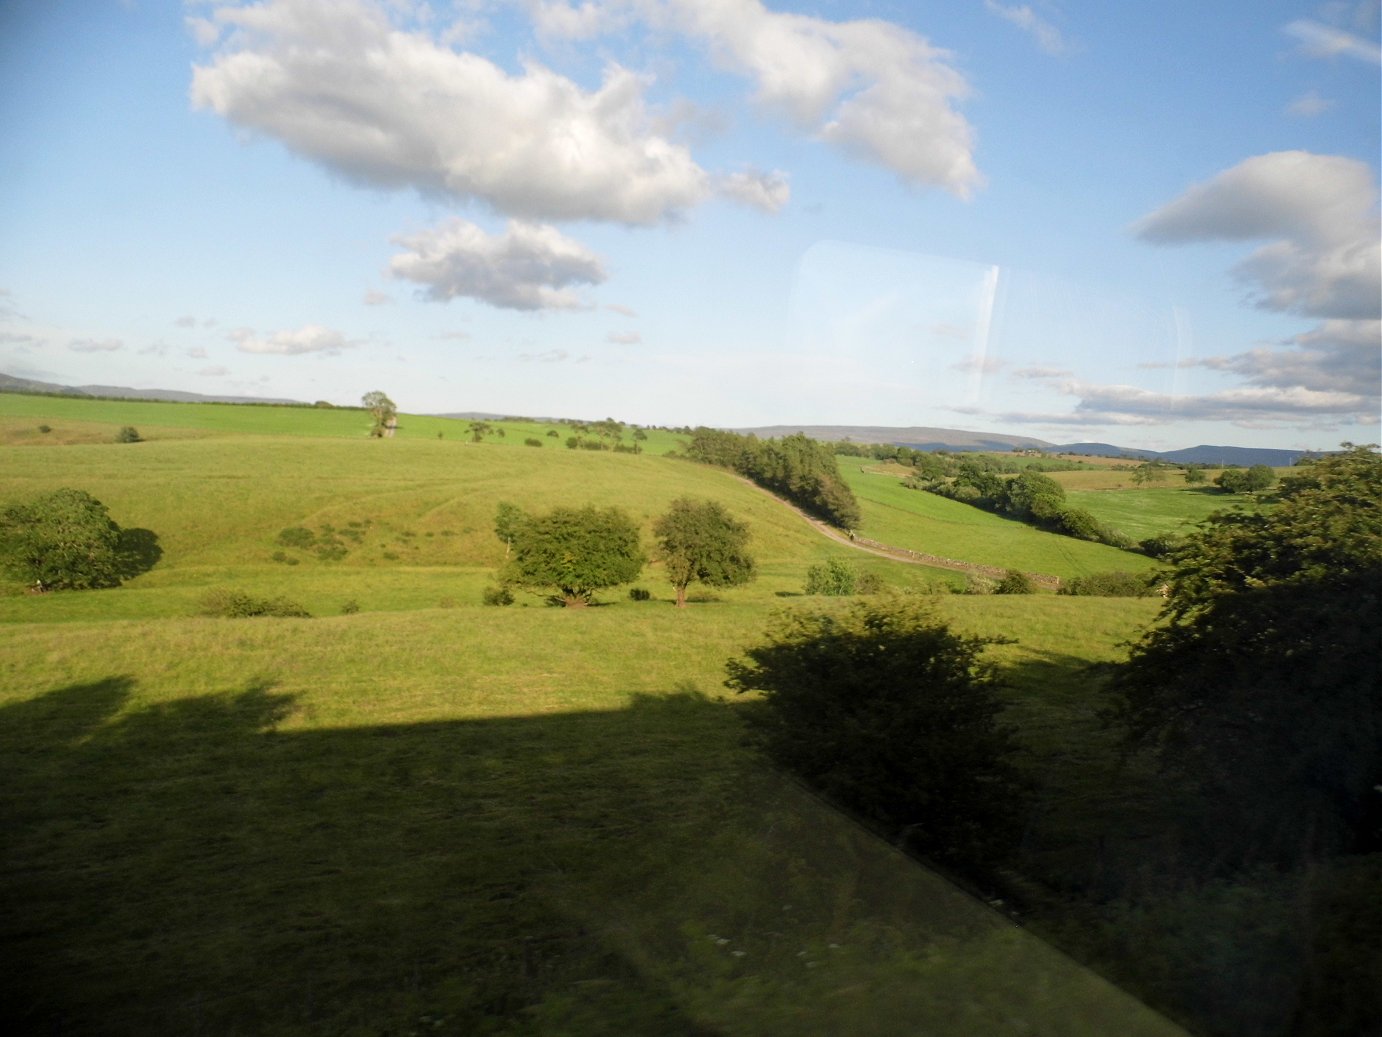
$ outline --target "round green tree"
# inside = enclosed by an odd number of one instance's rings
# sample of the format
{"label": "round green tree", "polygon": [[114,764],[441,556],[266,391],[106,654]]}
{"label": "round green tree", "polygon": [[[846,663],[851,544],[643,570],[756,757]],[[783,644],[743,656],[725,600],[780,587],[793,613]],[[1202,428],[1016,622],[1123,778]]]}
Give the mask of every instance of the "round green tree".
{"label": "round green tree", "polygon": [[12,504],[0,510],[0,558],[8,574],[42,589],[86,589],[118,586],[121,581],[121,528],[110,518],[105,505],[84,491],[65,487],[25,504]]}
{"label": "round green tree", "polygon": [[687,498],[680,498],[672,502],[667,513],[656,520],[653,527],[657,542],[657,555],[676,592],[676,607],[685,607],[688,586],[695,581],[711,587],[724,587],[744,584],[756,576],[755,562],[746,549],[750,534],[747,526],[731,517],[719,503],[711,500],[697,501]]}
{"label": "round green tree", "polygon": [[638,527],[627,513],[618,508],[599,509],[589,505],[582,508],[557,507],[542,515],[529,515],[509,505],[497,519],[496,526],[502,538],[507,533],[512,556],[500,574],[504,582],[535,589],[553,589],[566,608],[589,605],[596,590],[631,582],[639,576],[646,558],[640,543]]}

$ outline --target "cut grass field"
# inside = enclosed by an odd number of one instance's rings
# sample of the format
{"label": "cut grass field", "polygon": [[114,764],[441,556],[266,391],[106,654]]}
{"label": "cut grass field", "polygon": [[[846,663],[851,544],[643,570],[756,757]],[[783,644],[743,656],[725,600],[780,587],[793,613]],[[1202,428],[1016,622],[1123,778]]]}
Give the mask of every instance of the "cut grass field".
{"label": "cut grass field", "polygon": [[[24,1032],[243,1034],[974,1034],[1172,1034],[1174,1026],[767,769],[745,742],[741,702],[724,692],[724,663],[758,637],[772,608],[831,604],[798,596],[808,567],[830,556],[856,560],[896,587],[927,586],[935,574],[831,544],[779,503],[725,472],[667,458],[402,437],[389,441],[222,430],[128,445],[4,446],[0,503],[71,484],[95,494],[123,526],[152,529],[164,554],[150,571],[115,590],[1,597],[0,845],[0,935],[8,961],[0,1010]],[[677,609],[657,567],[644,571],[649,603],[606,591],[601,608],[546,609],[535,594],[506,609],[478,603],[504,553],[491,531],[495,505],[620,504],[644,526],[680,494],[716,498],[751,527],[761,579]],[[963,631],[1017,638],[991,650],[1009,680],[1009,712],[1043,781],[1073,783],[1108,756],[1082,667],[1111,659],[1156,613],[1150,601],[1043,597],[936,597],[935,607]],[[318,618],[226,620],[194,617],[199,597],[214,586],[301,600]],[[280,529],[352,530],[336,562],[275,543]],[[1073,831],[1127,805],[1112,781],[1093,811],[1060,821]],[[972,538],[983,562],[1003,558],[1014,523]]]}

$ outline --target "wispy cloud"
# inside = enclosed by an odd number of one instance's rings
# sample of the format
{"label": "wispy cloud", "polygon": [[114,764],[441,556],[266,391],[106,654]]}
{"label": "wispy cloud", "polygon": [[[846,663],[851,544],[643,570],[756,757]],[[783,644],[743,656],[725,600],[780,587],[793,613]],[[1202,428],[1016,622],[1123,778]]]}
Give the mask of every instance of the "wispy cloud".
{"label": "wispy cloud", "polygon": [[985,7],[991,13],[1011,23],[1030,35],[1045,53],[1055,56],[1063,55],[1070,52],[1072,48],[1057,28],[1049,22],[1041,17],[1028,5],[1005,5],[992,0],[985,0]]}
{"label": "wispy cloud", "polygon": [[1382,65],[1382,48],[1376,41],[1364,38],[1348,31],[1308,19],[1292,21],[1284,27],[1283,31],[1300,42],[1302,52],[1310,57],[1319,58],[1347,57],[1374,65]]}
{"label": "wispy cloud", "polygon": [[1292,100],[1284,110],[1287,115],[1300,118],[1310,118],[1317,117],[1335,106],[1335,101],[1320,96],[1316,91],[1312,89]]}
{"label": "wispy cloud", "polygon": [[278,331],[266,337],[260,337],[252,329],[244,328],[234,329],[227,337],[236,343],[236,347],[241,351],[252,354],[293,356],[318,353],[328,355],[335,355],[355,345],[339,331],[321,325],[309,324],[297,329]]}
{"label": "wispy cloud", "polygon": [[638,344],[642,342],[641,334],[637,332],[610,332],[606,337],[606,341],[614,344],[625,345],[629,345]]}
{"label": "wispy cloud", "polygon": [[76,339],[69,342],[67,348],[74,352],[85,353],[112,352],[121,350],[125,347],[123,341],[118,339],[105,339],[101,340],[85,339]]}

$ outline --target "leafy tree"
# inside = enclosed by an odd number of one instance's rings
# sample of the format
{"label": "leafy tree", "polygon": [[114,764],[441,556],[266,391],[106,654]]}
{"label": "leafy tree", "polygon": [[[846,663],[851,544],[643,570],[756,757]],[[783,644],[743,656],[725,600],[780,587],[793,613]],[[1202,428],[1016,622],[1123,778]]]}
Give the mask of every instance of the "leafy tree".
{"label": "leafy tree", "polygon": [[1193,463],[1189,463],[1184,466],[1184,480],[1187,485],[1198,485],[1202,484],[1206,481],[1206,477],[1204,473],[1204,466]]}
{"label": "leafy tree", "polygon": [[396,405],[384,392],[375,390],[367,393],[362,397],[362,405],[371,412],[374,422],[371,431],[371,437],[383,437],[390,422],[396,419],[397,412]]}
{"label": "leafy tree", "polygon": [[696,501],[683,497],[672,502],[668,512],[654,521],[653,530],[658,542],[657,553],[676,592],[676,607],[685,607],[687,587],[697,581],[712,587],[734,586],[753,580],[756,574],[754,559],[745,551],[750,535],[747,526],[731,517],[719,503],[711,500]]}
{"label": "leafy tree", "polygon": [[1039,472],[1027,470],[1008,482],[1004,491],[1004,510],[1022,520],[1033,520],[1043,523],[1056,519],[1065,506],[1065,492],[1062,486],[1050,477]]}
{"label": "leafy tree", "polygon": [[1270,488],[1276,481],[1275,472],[1268,466],[1259,464],[1247,469],[1227,469],[1215,479],[1215,484],[1226,492],[1233,493],[1241,493],[1256,492]]}
{"label": "leafy tree", "polygon": [[512,531],[512,557],[500,575],[504,582],[532,588],[556,588],[558,599],[567,607],[588,606],[596,590],[633,581],[638,576],[646,559],[640,544],[637,524],[620,508],[598,509],[590,505],[580,508],[558,507],[543,515],[519,514],[517,518],[498,519],[495,525]]}
{"label": "leafy tree", "polygon": [[8,574],[44,589],[86,589],[118,586],[127,563],[121,557],[121,528],[110,518],[106,506],[84,491],[65,487],[24,504],[12,504],[0,509],[0,557]]}
{"label": "leafy tree", "polygon": [[762,707],[751,716],[766,754],[838,802],[900,835],[903,842],[945,861],[991,858],[1009,845],[1023,797],[1011,760],[1012,734],[997,721],[1002,707],[991,667],[979,658],[989,639],[956,635],[921,602],[899,596],[859,601],[844,609],[798,611],[777,616],[763,642],[728,664],[728,686],[738,692],[762,691]]}
{"label": "leafy tree", "polygon": [[1214,514],[1174,554],[1163,621],[1142,637],[1113,679],[1114,716],[1125,728],[1131,745],[1151,751],[1166,769],[1188,780],[1206,806],[1205,834],[1222,862],[1291,861],[1341,849],[1382,849],[1382,678],[1382,654],[1377,651],[1377,630],[1382,627],[1382,459],[1374,448],[1346,446],[1345,452],[1319,459],[1283,480],[1278,507],[1261,512],[1227,511]]}

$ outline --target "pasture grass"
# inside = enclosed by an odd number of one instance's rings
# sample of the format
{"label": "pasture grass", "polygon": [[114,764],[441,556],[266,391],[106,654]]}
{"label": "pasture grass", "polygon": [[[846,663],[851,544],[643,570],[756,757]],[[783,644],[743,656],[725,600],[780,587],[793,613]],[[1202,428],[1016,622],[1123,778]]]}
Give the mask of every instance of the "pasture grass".
{"label": "pasture grass", "polygon": [[[13,964],[2,982],[6,1014],[28,1027],[90,1032],[283,1033],[975,1033],[1007,1028],[1015,1016],[1033,1034],[1174,1033],[1176,1029],[938,877],[908,861],[758,762],[722,689],[723,665],[762,619],[761,606],[724,604],[693,609],[485,610],[365,614],[318,620],[164,620],[8,627],[0,804],[7,833],[0,863],[8,910],[0,927]],[[944,598],[942,607],[976,615],[969,602]],[[1004,613],[1019,628],[1032,602]]]}
{"label": "pasture grass", "polygon": [[[104,500],[120,525],[153,530],[163,553],[154,568],[116,590],[1,597],[0,844],[0,936],[12,964],[0,982],[0,1013],[37,1032],[608,1034],[967,1034],[1019,1028],[1030,1034],[1175,1034],[1174,1027],[765,767],[746,743],[740,703],[723,689],[724,663],[757,638],[772,608],[845,604],[799,595],[808,566],[839,556],[911,590],[933,586],[934,571],[863,555],[824,539],[780,503],[726,472],[648,453],[632,456],[423,436],[377,441],[322,432],[329,410],[281,409],[319,431],[293,435],[194,424],[161,426],[92,401],[61,413],[171,430],[142,444],[73,443],[58,451],[5,447],[2,501],[75,485]],[[656,564],[642,575],[655,600],[635,603],[613,588],[596,609],[554,610],[529,593],[508,609],[478,604],[504,552],[491,530],[496,505],[620,504],[644,526],[681,494],[716,498],[751,527],[760,580],[713,593],[693,585],[691,608],[677,611]],[[1109,765],[1086,666],[1112,658],[1154,615],[1145,600],[938,597],[935,608],[962,631],[1018,638],[991,650],[1009,678],[1008,707],[1042,787],[1070,789],[1074,809],[1049,812],[1044,862],[1059,861],[1058,835],[1082,839],[1125,800],[1092,787]],[[217,586],[301,601],[317,619],[218,619],[193,616],[200,595]],[[347,553],[335,562],[275,543],[280,529],[341,532]],[[897,529],[927,528],[928,515],[907,511]],[[956,504],[955,524],[992,517]]]}

